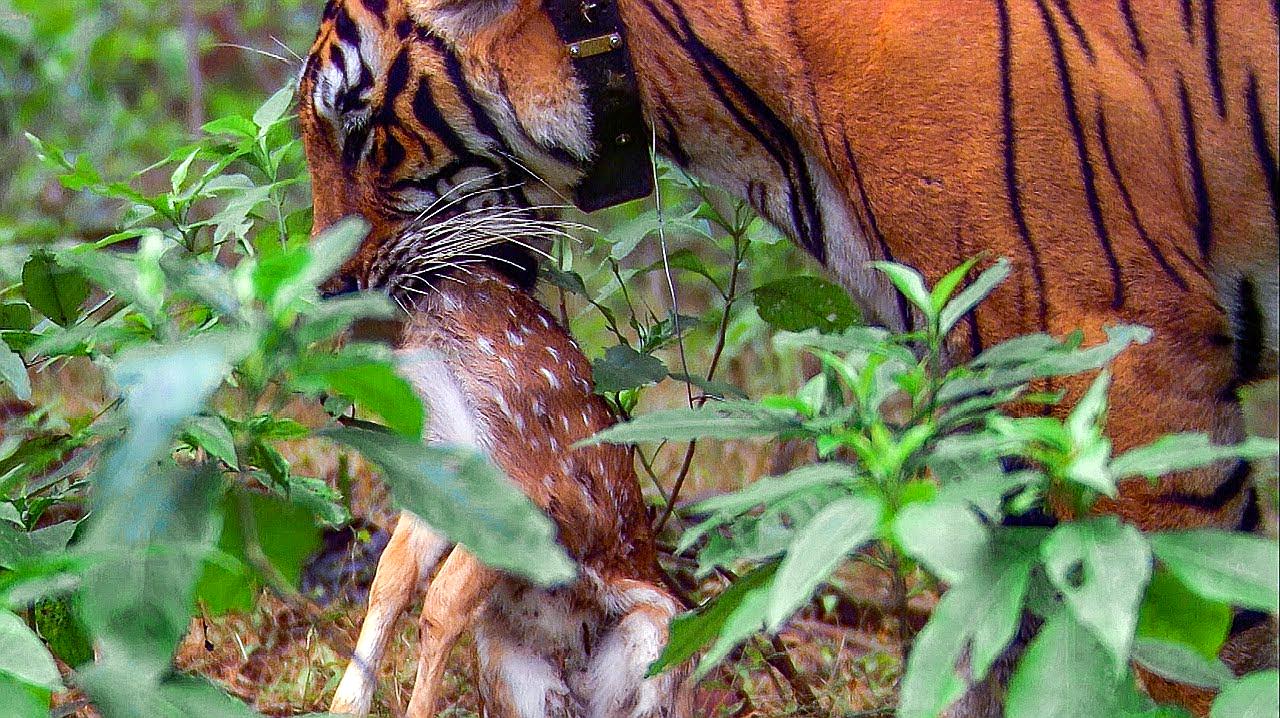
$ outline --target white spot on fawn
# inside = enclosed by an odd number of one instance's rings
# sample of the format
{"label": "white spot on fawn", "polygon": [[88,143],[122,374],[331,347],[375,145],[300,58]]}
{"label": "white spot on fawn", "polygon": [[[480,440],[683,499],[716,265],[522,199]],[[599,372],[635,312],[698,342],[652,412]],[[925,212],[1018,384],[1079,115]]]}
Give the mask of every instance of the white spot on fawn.
{"label": "white spot on fawn", "polygon": [[512,331],[508,330],[506,332],[506,336],[509,342],[514,346],[518,347],[523,346],[524,340],[522,336]]}
{"label": "white spot on fawn", "polygon": [[486,355],[493,356],[495,353],[494,347],[491,341],[484,337],[476,337],[476,344]]}
{"label": "white spot on fawn", "polygon": [[567,415],[562,415],[562,423],[565,431],[568,432],[571,430],[570,421]]}
{"label": "white spot on fawn", "polygon": [[499,361],[513,379],[516,378],[516,373],[513,364],[509,358],[500,356]]}
{"label": "white spot on fawn", "polygon": [[538,318],[544,329],[545,328],[550,328],[551,324],[546,314],[540,314]]}
{"label": "white spot on fawn", "polygon": [[560,361],[559,353],[552,347],[548,346],[545,349],[547,353],[551,356],[553,361],[558,362]]}
{"label": "white spot on fawn", "polygon": [[560,388],[560,381],[551,370],[545,367],[543,367],[538,370],[548,381],[551,388],[555,390]]}
{"label": "white spot on fawn", "polygon": [[504,397],[499,391],[495,390],[492,394],[495,403],[498,407],[505,415],[509,416],[512,414],[511,410]]}
{"label": "white spot on fawn", "polygon": [[584,410],[581,415],[583,421],[584,427],[590,429],[591,425],[591,421],[587,411]]}

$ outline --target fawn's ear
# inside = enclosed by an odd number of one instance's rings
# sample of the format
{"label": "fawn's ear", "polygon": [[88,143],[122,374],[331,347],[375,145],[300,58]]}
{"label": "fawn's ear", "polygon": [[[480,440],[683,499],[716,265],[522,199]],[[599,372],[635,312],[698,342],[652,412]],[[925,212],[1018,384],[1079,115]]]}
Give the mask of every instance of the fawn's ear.
{"label": "fawn's ear", "polygon": [[484,28],[515,8],[521,0],[407,0],[408,13],[417,23],[434,29],[447,38],[463,38],[471,35]]}

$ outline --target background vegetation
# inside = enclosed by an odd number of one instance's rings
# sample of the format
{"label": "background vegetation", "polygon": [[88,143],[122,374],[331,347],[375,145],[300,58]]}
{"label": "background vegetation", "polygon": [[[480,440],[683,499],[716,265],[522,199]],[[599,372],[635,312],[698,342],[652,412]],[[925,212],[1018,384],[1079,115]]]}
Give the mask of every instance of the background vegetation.
{"label": "background vegetation", "polygon": [[[270,715],[323,710],[353,644],[373,563],[386,537],[391,493],[493,562],[550,582],[566,572],[549,527],[478,458],[417,444],[422,413],[381,347],[335,347],[331,339],[355,318],[391,311],[375,298],[321,302],[313,288],[360,233],[344,226],[310,250],[308,196],[287,90],[316,27],[318,1],[0,3],[0,276],[0,715],[252,715],[227,693]],[[1047,715],[1087,685],[1099,715],[1171,715],[1136,694],[1129,662],[1224,691],[1221,716],[1274,709],[1275,672],[1235,681],[1213,657],[1235,604],[1276,612],[1275,543],[1219,534],[1144,536],[1113,520],[1079,521],[1054,530],[1002,530],[989,525],[1063,492],[1083,508],[1121,479],[1235,455],[1274,456],[1274,441],[1223,449],[1186,436],[1141,453],[1113,457],[1104,437],[1106,373],[1065,422],[1006,418],[984,397],[1059,400],[1025,391],[1028,380],[1099,368],[1145,333],[1120,327],[1101,348],[1080,348],[1078,338],[1026,338],[951,373],[938,366],[937,348],[953,318],[999,280],[1002,266],[930,289],[903,268],[883,268],[932,321],[928,332],[896,337],[862,328],[854,305],[787,242],[735,201],[663,166],[660,197],[584,219],[600,229],[555,247],[543,290],[594,358],[597,384],[622,415],[639,417],[611,439],[641,442],[637,457],[671,580],[691,607],[714,598],[678,623],[668,660],[700,654],[702,712],[723,715],[886,715],[903,695],[903,715],[932,715],[958,690],[954,659],[968,646],[979,670],[1005,644],[1024,609],[1047,622],[1013,686],[1015,714]],[[402,714],[412,679],[412,622],[406,621],[375,702],[390,715]],[[450,715],[475,715],[464,646],[450,675]],[[486,514],[447,497],[485,492]],[[1151,565],[1155,571],[1108,572],[1108,567]],[[379,432],[347,420],[355,415],[387,428]],[[1257,423],[1274,436],[1274,413]]]}

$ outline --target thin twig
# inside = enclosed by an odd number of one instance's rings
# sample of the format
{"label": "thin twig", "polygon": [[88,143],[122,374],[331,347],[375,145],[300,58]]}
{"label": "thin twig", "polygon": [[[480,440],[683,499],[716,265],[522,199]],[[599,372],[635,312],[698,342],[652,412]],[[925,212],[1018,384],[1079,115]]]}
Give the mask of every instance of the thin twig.
{"label": "thin twig", "polygon": [[817,715],[821,710],[821,704],[811,685],[805,677],[796,667],[788,650],[780,636],[775,635],[770,638],[771,651],[762,652],[767,663],[789,683],[798,703],[808,714]]}
{"label": "thin twig", "polygon": [[201,67],[201,54],[199,46],[200,26],[193,0],[181,0],[181,23],[186,49],[186,67],[190,92],[188,104],[188,128],[191,133],[197,133],[205,123],[205,115],[204,106],[205,102],[204,79]]}
{"label": "thin twig", "polygon": [[[735,252],[729,287],[724,311],[717,334],[717,340],[707,375],[707,382],[713,381],[727,343],[727,332],[732,308],[737,299],[737,288],[743,256],[741,231],[735,231],[734,236]],[[679,494],[686,480],[697,445],[697,440],[689,441],[681,467],[674,484],[663,516],[656,526],[655,533],[660,533],[674,512]],[[703,394],[695,403],[697,408],[701,408],[710,398]]]}

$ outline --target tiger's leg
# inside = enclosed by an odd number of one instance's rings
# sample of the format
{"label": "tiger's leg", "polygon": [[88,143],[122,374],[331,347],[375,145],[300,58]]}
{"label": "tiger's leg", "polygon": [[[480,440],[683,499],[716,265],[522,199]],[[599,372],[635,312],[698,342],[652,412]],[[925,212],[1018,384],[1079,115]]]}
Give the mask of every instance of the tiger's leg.
{"label": "tiger's leg", "polygon": [[455,547],[443,564],[428,589],[420,618],[419,657],[416,677],[407,713],[408,718],[428,718],[435,715],[434,710],[447,659],[463,630],[472,623],[476,608],[484,601],[498,577],[498,573],[480,563],[471,553],[460,547]]}
{"label": "tiger's leg", "polygon": [[336,692],[330,708],[332,713],[365,716],[369,712],[376,683],[377,670],[391,637],[395,622],[411,601],[417,588],[430,574],[449,545],[448,541],[415,516],[403,511],[390,540],[379,561],[370,593],[368,608],[353,655]]}

